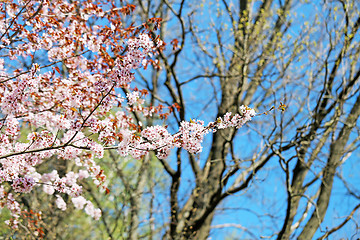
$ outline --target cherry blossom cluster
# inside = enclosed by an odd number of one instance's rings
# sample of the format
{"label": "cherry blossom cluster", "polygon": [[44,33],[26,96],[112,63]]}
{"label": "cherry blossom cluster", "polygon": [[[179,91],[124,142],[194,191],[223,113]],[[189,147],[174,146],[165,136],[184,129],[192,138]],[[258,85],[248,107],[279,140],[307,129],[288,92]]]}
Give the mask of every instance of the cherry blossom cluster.
{"label": "cherry blossom cluster", "polygon": [[[101,217],[101,213],[100,209],[94,207],[93,203],[92,202],[87,200],[83,197],[82,196],[78,196],[71,199],[76,209],[84,209],[86,213],[92,217],[96,220],[97,220]],[[66,203],[60,195],[56,195],[57,198],[55,202],[58,208],[64,211],[67,209],[67,205]],[[85,205],[85,209],[84,207]]]}
{"label": "cherry blossom cluster", "polygon": [[202,150],[202,143],[205,135],[211,132],[214,132],[221,129],[232,127],[239,128],[252,119],[256,114],[254,110],[245,106],[240,106],[239,111],[240,113],[233,115],[228,111],[223,118],[219,117],[216,122],[210,122],[205,126],[203,121],[200,120],[182,121],[178,132],[172,135],[168,132],[166,128],[162,126],[151,126],[144,129],[141,134],[142,139],[137,142],[137,145],[130,145],[129,151],[131,155],[131,148],[139,150],[140,149],[147,152],[151,150],[155,151],[158,158],[163,159],[168,158],[172,148],[182,148],[191,153],[200,153]]}
{"label": "cherry blossom cluster", "polygon": [[146,34],[140,34],[139,37],[132,38],[127,41],[127,48],[128,52],[122,57],[117,59],[115,63],[115,67],[112,74],[112,77],[117,84],[121,86],[129,84],[134,78],[133,70],[138,68],[142,66],[147,66],[147,56],[152,54],[155,47],[152,39]]}
{"label": "cherry blossom cluster", "polygon": [[[37,188],[54,197],[56,206],[64,211],[68,208],[63,196],[69,195],[75,208],[83,210],[94,219],[101,218],[101,211],[85,198],[81,182],[90,179],[98,186],[107,190],[106,176],[99,163],[107,149],[116,149],[121,157],[131,156],[136,159],[140,159],[153,150],[159,159],[165,159],[169,157],[173,148],[182,148],[191,153],[200,153],[205,135],[218,130],[231,127],[239,128],[255,116],[255,110],[242,105],[237,114],[229,113],[206,125],[200,120],[182,121],[177,133],[170,133],[165,126],[156,125],[144,127],[131,116],[135,112],[145,118],[155,115],[166,117],[163,106],[146,106],[145,97],[146,91],[129,87],[135,77],[134,70],[152,65],[159,68],[156,61],[151,58],[166,45],[158,38],[153,38],[151,33],[145,30],[137,31],[136,27],[124,28],[118,9],[103,0],[104,8],[90,0],[78,1],[53,0],[35,1],[29,0],[10,4],[0,3],[0,15],[0,104],[0,207],[7,207],[14,218],[7,223],[16,229],[22,208],[16,199],[19,194],[26,194]],[[50,169],[46,172],[40,172],[40,167],[53,158],[60,165],[65,161],[73,161],[78,168],[60,175],[57,169]],[[100,21],[101,25],[89,24],[88,19]],[[20,61],[35,62],[29,68]],[[121,94],[120,88],[124,89],[127,94]],[[174,111],[177,106],[171,106],[170,110]]]}
{"label": "cherry blossom cluster", "polygon": [[210,123],[207,127],[213,128],[216,132],[216,129],[223,129],[231,127],[239,128],[243,126],[246,122],[250,121],[256,114],[255,110],[246,106],[243,105],[239,107],[239,114],[235,114],[233,117],[231,112],[226,113],[223,118],[219,117],[216,122],[216,124],[214,123]]}
{"label": "cherry blossom cluster", "polygon": [[11,215],[13,218],[9,220],[7,220],[4,222],[13,228],[16,229],[18,226],[21,210],[21,206],[20,205],[14,198],[13,194],[5,191],[4,186],[0,185],[0,206],[1,208],[6,207],[10,210]]}

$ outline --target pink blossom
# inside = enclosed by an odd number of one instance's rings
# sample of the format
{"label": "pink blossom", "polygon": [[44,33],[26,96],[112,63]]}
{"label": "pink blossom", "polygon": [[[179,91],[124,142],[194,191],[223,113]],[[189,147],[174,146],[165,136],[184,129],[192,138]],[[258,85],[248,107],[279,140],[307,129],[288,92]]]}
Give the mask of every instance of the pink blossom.
{"label": "pink blossom", "polygon": [[87,201],[87,204],[85,208],[85,212],[96,220],[98,220],[101,216],[101,210],[94,207],[92,203],[93,202]]}
{"label": "pink blossom", "polygon": [[79,170],[78,177],[79,180],[81,180],[85,178],[88,178],[89,176],[89,175],[88,171],[84,170]]}
{"label": "pink blossom", "polygon": [[43,191],[48,194],[50,195],[54,194],[55,190],[53,186],[52,187],[51,183],[45,183],[43,186]]}
{"label": "pink blossom", "polygon": [[128,93],[126,95],[128,100],[128,104],[131,105],[135,104],[137,100],[138,100],[140,96],[138,91],[132,91],[134,92]]}
{"label": "pink blossom", "polygon": [[67,208],[66,204],[62,197],[60,195],[56,195],[57,198],[55,202],[57,207],[63,211],[65,211]]}
{"label": "pink blossom", "polygon": [[45,182],[54,181],[59,178],[59,176],[57,170],[53,170],[51,173],[47,173],[42,175],[42,181]]}
{"label": "pink blossom", "polygon": [[32,178],[25,177],[21,177],[14,180],[12,184],[12,187],[16,193],[17,192],[29,193],[32,189],[35,183],[34,179]]}
{"label": "pink blossom", "polygon": [[6,122],[5,134],[9,136],[16,136],[18,134],[19,130],[19,124],[18,120],[11,115],[7,117]]}
{"label": "pink blossom", "polygon": [[190,122],[186,122],[184,121],[180,123],[180,129],[179,127],[181,146],[183,148],[191,153],[198,153],[202,151],[202,147],[201,144],[203,140],[205,133],[206,135],[209,131],[210,130],[204,127],[204,122],[199,120],[193,120]]}
{"label": "pink blossom", "polygon": [[90,146],[90,149],[94,152],[96,157],[101,159],[101,157],[102,159],[104,154],[104,150],[103,146],[100,145],[100,144],[93,142],[92,142]]}
{"label": "pink blossom", "polygon": [[82,193],[82,186],[81,186],[77,184],[74,184],[70,186],[69,191],[65,192],[69,195],[73,197],[77,197],[81,195]]}
{"label": "pink blossom", "polygon": [[83,209],[85,204],[87,203],[87,201],[84,197],[80,196],[74,198],[72,198],[72,201],[75,207],[75,208],[79,209]]}
{"label": "pink blossom", "polygon": [[76,182],[78,177],[76,173],[75,175],[75,173],[71,171],[71,172],[66,173],[66,174],[65,178],[63,178],[65,181],[67,185],[72,185],[76,184]]}

